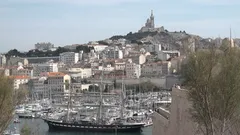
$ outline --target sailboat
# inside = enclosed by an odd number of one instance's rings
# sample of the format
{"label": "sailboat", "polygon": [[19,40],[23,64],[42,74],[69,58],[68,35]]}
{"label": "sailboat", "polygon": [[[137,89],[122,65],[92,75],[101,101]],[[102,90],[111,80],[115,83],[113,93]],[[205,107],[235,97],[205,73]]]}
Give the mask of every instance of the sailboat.
{"label": "sailboat", "polygon": [[122,90],[121,97],[120,117],[116,118],[112,121],[108,120],[109,119],[104,119],[102,115],[103,113],[104,102],[103,97],[102,78],[101,78],[100,97],[99,95],[98,110],[97,119],[93,118],[74,120],[69,118],[69,111],[71,107],[71,93],[69,94],[68,109],[66,119],[62,121],[54,121],[47,118],[43,120],[48,124],[50,131],[51,129],[56,130],[65,130],[72,131],[91,132],[114,132],[112,133],[121,132],[141,132],[143,127],[144,127],[144,123],[130,122],[125,118],[123,118],[124,100],[124,90]]}

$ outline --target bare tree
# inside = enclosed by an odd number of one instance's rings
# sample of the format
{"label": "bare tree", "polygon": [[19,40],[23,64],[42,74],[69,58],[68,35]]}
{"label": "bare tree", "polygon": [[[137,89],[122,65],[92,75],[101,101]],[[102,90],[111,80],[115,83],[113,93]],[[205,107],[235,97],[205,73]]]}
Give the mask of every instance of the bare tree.
{"label": "bare tree", "polygon": [[21,103],[22,103],[23,99],[25,98],[26,92],[27,91],[23,90],[14,91],[13,86],[13,81],[11,78],[7,77],[2,74],[0,74],[0,134],[3,134],[4,131],[8,126],[14,115],[14,112],[15,106]]}
{"label": "bare tree", "polygon": [[189,99],[192,103],[192,108],[190,113],[192,114],[192,118],[199,126],[201,130],[204,135],[238,135],[239,132],[237,127],[240,123],[239,119],[240,87],[240,51],[233,48],[229,48],[227,52],[218,51],[213,48],[209,50],[200,51],[193,54],[189,55],[187,62],[183,67],[182,74],[185,80],[184,85],[189,89],[188,96]]}

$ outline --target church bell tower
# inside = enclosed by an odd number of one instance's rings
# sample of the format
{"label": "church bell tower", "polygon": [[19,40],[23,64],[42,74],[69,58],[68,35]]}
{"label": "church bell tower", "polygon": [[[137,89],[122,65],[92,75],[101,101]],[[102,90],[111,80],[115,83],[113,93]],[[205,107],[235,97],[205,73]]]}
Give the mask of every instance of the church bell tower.
{"label": "church bell tower", "polygon": [[154,19],[153,10],[151,10],[151,14],[150,18],[151,24],[151,28],[155,28]]}

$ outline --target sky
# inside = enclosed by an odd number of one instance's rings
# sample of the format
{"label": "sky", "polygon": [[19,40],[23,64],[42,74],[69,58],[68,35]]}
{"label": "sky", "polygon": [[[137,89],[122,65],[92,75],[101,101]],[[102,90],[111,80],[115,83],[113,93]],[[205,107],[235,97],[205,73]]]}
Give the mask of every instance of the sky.
{"label": "sky", "polygon": [[86,43],[90,41],[100,40],[108,38],[114,35],[123,35],[128,33],[137,31],[143,26],[150,14],[152,9],[154,12],[156,26],[163,26],[170,31],[177,31],[184,30],[188,33],[199,35],[203,37],[224,37],[229,36],[229,29],[232,28],[232,33],[233,37],[240,37],[240,27],[236,24],[240,24],[240,7],[240,0],[0,0],[0,52],[6,52],[11,49],[17,49],[21,51],[26,51],[30,49],[34,49],[34,45],[38,42],[50,42],[57,46]]}

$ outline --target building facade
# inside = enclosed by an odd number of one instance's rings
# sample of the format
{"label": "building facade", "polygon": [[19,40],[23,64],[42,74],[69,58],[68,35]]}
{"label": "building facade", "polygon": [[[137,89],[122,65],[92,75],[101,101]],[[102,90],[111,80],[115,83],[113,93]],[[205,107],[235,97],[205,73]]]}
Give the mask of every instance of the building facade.
{"label": "building facade", "polygon": [[178,57],[180,56],[180,52],[176,50],[174,51],[159,51],[157,55],[158,59],[165,61],[171,58]]}
{"label": "building facade", "polygon": [[49,63],[33,64],[33,76],[40,76],[41,73],[52,72],[58,72],[58,63],[53,63],[49,62]]}
{"label": "building facade", "polygon": [[71,81],[71,77],[67,74],[59,72],[48,72],[46,75],[47,79],[48,87],[50,91],[51,94],[55,94],[60,93],[68,92],[68,91],[70,87]]}
{"label": "building facade", "polygon": [[38,77],[40,78],[35,78],[31,79],[30,83],[31,82],[32,83],[31,94],[33,99],[37,99],[39,100],[48,98],[49,100],[50,98],[50,91],[48,85],[47,77]]}
{"label": "building facade", "polygon": [[16,90],[20,88],[20,85],[28,83],[28,82],[30,78],[27,76],[10,76],[10,78],[13,78],[14,82],[13,86],[14,84],[14,90]]}
{"label": "building facade", "polygon": [[0,55],[0,67],[2,67],[6,65],[6,59],[5,55]]}
{"label": "building facade", "polygon": [[156,77],[165,76],[170,74],[172,70],[171,66],[171,62],[169,61],[158,61],[160,62],[147,63],[142,65],[141,70],[141,76],[144,77]]}
{"label": "building facade", "polygon": [[79,60],[79,53],[69,52],[63,52],[65,53],[61,53],[60,56],[60,62],[62,62],[67,65],[71,65],[76,64]]}
{"label": "building facade", "polygon": [[119,49],[111,49],[107,50],[106,54],[107,58],[111,59],[115,59],[113,58],[118,59],[122,59],[123,57],[123,51]]}
{"label": "building facade", "polygon": [[81,80],[85,78],[90,78],[92,75],[92,69],[90,68],[69,68],[66,70],[62,72],[69,74],[72,78],[73,78],[77,80]]}
{"label": "building facade", "polygon": [[33,78],[33,69],[27,69],[26,67],[26,69],[21,66],[17,67],[19,68],[15,68],[11,69],[11,75],[16,76],[27,76],[31,78],[32,76]]}
{"label": "building facade", "polygon": [[125,62],[115,62],[115,70],[125,70],[126,64]]}
{"label": "building facade", "polygon": [[133,56],[132,59],[133,63],[140,64],[140,65],[145,63],[146,61],[146,56],[144,54],[140,54],[140,55]]}
{"label": "building facade", "polygon": [[141,65],[139,64],[134,63],[130,62],[129,62],[127,63],[126,64],[126,68],[125,69],[126,73],[126,77],[129,78],[139,78],[141,75]]}
{"label": "building facade", "polygon": [[143,64],[141,68],[141,77],[158,77],[163,75],[162,68],[162,63],[156,62],[155,63],[151,63]]}
{"label": "building facade", "polygon": [[148,52],[152,52],[150,53],[156,52],[156,53],[162,50],[162,48],[161,44],[152,44],[150,45],[144,45],[143,48]]}
{"label": "building facade", "polygon": [[7,61],[7,65],[10,66],[15,66],[24,65],[28,65],[29,63],[27,59],[26,58],[14,57],[10,57]]}

